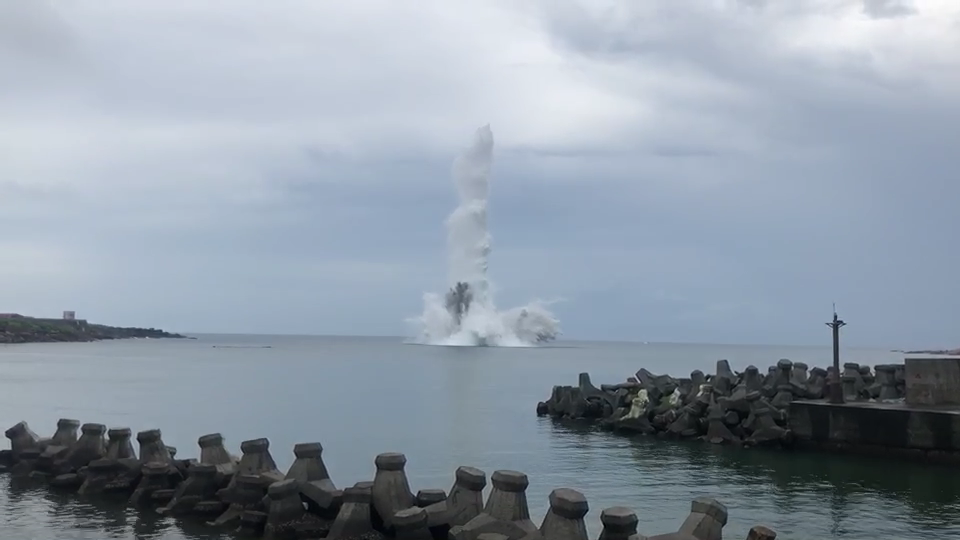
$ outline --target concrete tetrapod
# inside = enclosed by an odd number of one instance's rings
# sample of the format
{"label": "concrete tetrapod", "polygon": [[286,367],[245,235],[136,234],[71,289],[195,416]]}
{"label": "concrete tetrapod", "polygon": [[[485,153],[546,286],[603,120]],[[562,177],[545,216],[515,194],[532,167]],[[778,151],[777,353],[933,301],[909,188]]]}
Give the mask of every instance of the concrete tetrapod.
{"label": "concrete tetrapod", "polygon": [[150,461],[143,464],[141,471],[142,476],[139,483],[128,501],[130,505],[147,505],[164,504],[170,501],[175,491],[174,487],[178,482],[172,477],[174,472],[168,464],[155,461]]}
{"label": "concrete tetrapod", "polygon": [[130,499],[130,504],[165,504],[171,499],[175,491],[175,487],[182,479],[182,474],[172,458],[177,449],[165,446],[159,428],[138,433],[137,438],[140,448],[141,477]]}
{"label": "concrete tetrapod", "polygon": [[845,402],[853,402],[859,400],[860,398],[857,388],[857,384],[860,380],[858,374],[857,376],[845,374],[841,376],[841,381],[843,396]]}
{"label": "concrete tetrapod", "polygon": [[714,499],[701,497],[693,500],[691,507],[691,512],[681,526],[678,532],[690,535],[699,540],[722,540],[722,528],[726,525],[728,514],[726,507]]}
{"label": "concrete tetrapod", "polygon": [[137,439],[140,449],[140,461],[145,464],[152,462],[166,464],[171,464],[173,460],[170,454],[168,447],[163,443],[160,429],[152,429],[139,432],[137,435]]}
{"label": "concrete tetrapod", "polygon": [[132,433],[131,429],[126,427],[120,428],[112,428],[107,431],[108,440],[106,454],[104,457],[111,459],[119,459],[136,458],[137,456],[131,441]]}
{"label": "concrete tetrapod", "polygon": [[605,406],[609,407],[611,411],[615,409],[617,404],[614,396],[607,392],[601,390],[592,384],[589,373],[579,373],[578,387],[583,397],[587,399],[597,398],[605,402]]}
{"label": "concrete tetrapod", "polygon": [[[770,403],[778,409],[782,409],[788,406],[793,401],[795,388],[792,382],[793,376],[793,363],[787,359],[780,359],[777,364],[777,372],[775,375],[775,388],[776,392]],[[800,392],[805,393],[805,388]]]}
{"label": "concrete tetrapod", "polygon": [[[232,487],[228,490],[222,490],[219,494],[222,499],[229,504],[228,508],[210,524],[217,526],[225,526],[229,525],[238,526],[242,516],[247,511],[262,511],[264,499],[270,482],[265,482],[261,476],[248,474],[237,474],[231,483]],[[251,523],[257,523],[254,519]]]}
{"label": "concrete tetrapod", "polygon": [[809,370],[810,375],[807,381],[807,394],[805,397],[808,399],[821,399],[825,396],[828,371],[819,367],[815,367]]}
{"label": "concrete tetrapod", "polygon": [[83,495],[90,495],[102,493],[106,491],[107,485],[113,481],[120,473],[122,469],[119,460],[106,458],[103,458],[91,461],[85,469],[84,479],[77,492]]}
{"label": "concrete tetrapod", "polygon": [[42,453],[41,449],[38,447],[24,449],[20,453],[20,461],[15,464],[10,470],[11,477],[25,477],[31,475]]}
{"label": "concrete tetrapod", "polygon": [[415,499],[404,470],[407,460],[403,453],[382,453],[375,457],[376,472],[373,483],[372,492],[372,504],[375,515],[383,524],[383,528],[388,530],[392,527],[394,514],[399,511],[415,506]]}
{"label": "concrete tetrapod", "polygon": [[294,479],[298,482],[300,497],[318,514],[328,519],[335,519],[342,501],[342,492],[336,488],[322,459],[323,446],[318,442],[297,444],[294,448],[295,460],[286,474],[284,479]]}
{"label": "concrete tetrapod", "polygon": [[198,444],[200,448],[200,455],[199,462],[216,466],[225,465],[235,465],[238,461],[225,449],[223,436],[219,433],[212,433],[198,437]]}
{"label": "concrete tetrapod", "polygon": [[707,382],[705,374],[700,370],[693,370],[690,375],[690,389],[687,395],[683,397],[684,404],[689,404],[698,396],[703,386]]}
{"label": "concrete tetrapod", "polygon": [[897,389],[896,373],[897,369],[897,365],[875,365],[876,381],[880,386],[877,398],[882,401],[890,401],[898,399],[899,395]]}
{"label": "concrete tetrapod", "polygon": [[217,483],[227,484],[237,472],[239,465],[239,459],[228,452],[224,445],[224,437],[219,433],[209,433],[198,438],[198,444],[200,448],[200,463],[211,465],[215,468],[218,478]]}
{"label": "concrete tetrapod", "polygon": [[300,487],[298,479],[288,479],[271,484],[268,489],[269,505],[267,509],[267,517],[265,525],[265,535],[270,539],[292,538],[296,537],[295,527],[297,523],[306,513],[300,497]]}
{"label": "concrete tetrapod", "polygon": [[235,480],[243,475],[264,476],[264,482],[280,481],[284,479],[284,475],[279,470],[269,450],[269,440],[265,437],[241,442],[241,450],[242,454],[237,467],[237,471],[231,486],[235,485]]}
{"label": "concrete tetrapod", "polygon": [[732,391],[737,379],[730,367],[728,360],[724,359],[716,361],[716,374],[712,382],[715,393],[719,396],[728,396]]}
{"label": "concrete tetrapod", "polygon": [[809,379],[808,366],[805,362],[793,362],[793,367],[791,375],[791,383],[796,387],[803,390],[804,394],[806,391],[806,386]]}
{"label": "concrete tetrapod", "polygon": [[525,491],[530,484],[526,474],[517,471],[507,470],[497,470],[491,477],[493,488],[482,511],[498,520],[514,522],[523,529],[532,532],[538,530],[531,519]]}
{"label": "concrete tetrapod", "polygon": [[47,446],[54,446],[71,447],[78,441],[78,431],[80,424],[80,420],[62,418],[57,421],[57,430],[47,443]]}
{"label": "concrete tetrapod", "polygon": [[428,526],[428,518],[427,513],[423,507],[413,506],[396,512],[393,517],[393,526],[394,538],[401,540],[432,540],[433,536]]}
{"label": "concrete tetrapod", "polygon": [[[131,441],[132,430],[125,428],[112,428],[107,431],[108,440],[104,458],[107,462],[97,464],[97,471],[96,480],[83,488],[84,492],[123,491],[135,485],[140,480],[142,463],[138,458]],[[89,465],[93,466],[94,460]]]}
{"label": "concrete tetrapod", "polygon": [[[611,411],[598,416],[598,410],[590,404],[601,402],[594,397],[587,401],[577,387],[554,386],[549,400],[537,404],[537,415],[548,415],[558,419],[596,420],[601,428],[624,432],[662,435],[668,438],[693,438],[720,443],[792,447],[796,442],[805,443],[809,438],[809,427],[799,439],[789,427],[790,414],[794,401],[820,399],[826,394],[826,370],[819,368],[808,369],[805,363],[782,359],[768,369],[767,377],[760,379],[761,370],[749,365],[743,373],[732,372],[727,361],[717,361],[717,375],[707,376],[705,382],[695,385],[693,372],[690,379],[682,379],[679,385],[669,376],[654,374],[643,368],[626,382],[612,385],[601,385],[601,392],[606,392],[617,406]],[[875,383],[868,392],[865,388],[860,398],[866,399],[875,392],[878,398],[888,377],[880,372],[887,368],[881,368]],[[887,384],[886,395],[903,399],[904,391],[895,370],[893,385]],[[855,384],[847,393],[852,397],[865,369],[858,365],[856,371],[850,365],[848,371],[857,375],[851,381]],[[715,398],[716,406],[711,406],[710,395]],[[728,388],[726,392],[717,389],[717,385]]]}
{"label": "concrete tetrapod", "polygon": [[461,466],[455,471],[455,481],[449,495],[444,501],[433,504],[427,507],[428,516],[431,527],[444,526],[463,526],[482,512],[484,505],[482,492],[486,485],[486,474],[481,470],[473,467]]}
{"label": "concrete tetrapod", "polygon": [[461,527],[454,527],[449,531],[455,540],[475,540],[479,534],[490,532],[505,535],[510,540],[518,540],[532,536],[540,538],[540,531],[530,518],[525,491],[529,484],[527,476],[520,472],[508,470],[497,470],[491,477],[493,488],[481,513]]}
{"label": "concrete tetrapod", "polygon": [[[235,500],[239,498],[245,500],[254,483],[262,487],[263,493],[261,497],[266,495],[267,485],[284,479],[284,475],[278,470],[275,462],[269,451],[269,442],[265,437],[241,442],[241,449],[242,455],[237,465],[235,474],[229,478],[228,484],[217,494],[222,500],[231,502],[231,506],[223,515],[238,520],[245,504],[238,506]],[[246,487],[239,486],[240,481],[245,478]],[[246,493],[236,494],[238,490],[246,490]],[[236,515],[231,514],[231,508],[236,511]]]}
{"label": "concrete tetrapod", "polygon": [[549,496],[549,508],[539,529],[540,533],[545,539],[556,540],[588,540],[586,526],[584,522],[584,517],[589,510],[589,505],[583,494],[575,490],[567,488],[559,488],[552,491]]}
{"label": "concrete tetrapod", "polygon": [[106,453],[105,424],[87,423],[80,426],[81,435],[77,441],[61,459],[55,461],[50,472],[56,476],[50,480],[51,486],[59,488],[79,488],[83,482],[83,478],[76,472],[88,466],[92,461],[102,458]]}
{"label": "concrete tetrapod", "polygon": [[600,518],[603,528],[598,540],[627,540],[633,538],[638,538],[637,527],[639,521],[635,512],[628,508],[624,507],[613,507],[602,510]]}
{"label": "concrete tetrapod", "polygon": [[775,532],[764,526],[755,526],[750,529],[746,540],[774,540],[777,538],[777,534]]}
{"label": "concrete tetrapod", "polygon": [[[707,440],[715,444],[721,444],[727,442],[739,442],[739,438],[732,433],[725,422],[725,418],[726,414],[721,406],[716,400],[712,391],[703,395],[708,396],[709,402],[707,413],[708,426],[706,436]],[[745,395],[743,403],[748,403]]]}
{"label": "concrete tetrapod", "polygon": [[188,475],[185,481],[179,484],[167,505],[156,510],[161,514],[183,514],[196,512],[198,504],[205,501],[214,501],[218,504],[214,510],[207,504],[203,513],[219,513],[223,511],[223,504],[215,497],[220,486],[218,480],[218,470],[215,465],[204,463],[196,463],[188,467]]}
{"label": "concrete tetrapod", "polygon": [[79,438],[56,468],[62,474],[77,470],[88,465],[93,460],[102,458],[106,455],[107,445],[105,437],[106,429],[105,424],[87,423],[82,425],[80,429],[81,433]]}
{"label": "concrete tetrapod", "polygon": [[441,489],[420,489],[415,496],[415,502],[417,506],[425,508],[433,504],[441,503],[447,500],[447,495],[445,491]]}
{"label": "concrete tetrapod", "polygon": [[343,503],[337,517],[333,523],[327,536],[328,540],[343,540],[360,537],[373,532],[372,519],[372,492],[373,482],[360,482],[343,490]]}
{"label": "concrete tetrapod", "polygon": [[239,536],[260,536],[264,534],[266,525],[269,517],[265,511],[256,509],[248,509],[243,511],[239,518],[239,522],[236,531]]}
{"label": "concrete tetrapod", "polygon": [[859,399],[864,386],[863,380],[860,371],[860,364],[852,362],[843,363],[843,370],[841,373],[841,380],[849,378],[853,387],[850,390],[851,400]]}
{"label": "concrete tetrapod", "polygon": [[21,421],[5,431],[5,435],[10,441],[11,448],[10,451],[10,458],[14,464],[21,459],[22,454],[25,450],[39,448],[39,444],[40,438],[29,427],[26,421]]}
{"label": "concrete tetrapod", "polygon": [[46,477],[56,474],[56,463],[65,458],[78,440],[77,432],[80,425],[79,420],[69,419],[60,419],[57,423],[56,433],[49,439],[40,439],[39,444],[41,453],[37,459],[30,474],[36,477]]}
{"label": "concrete tetrapod", "polygon": [[745,388],[746,392],[757,391],[762,391],[763,385],[763,380],[760,375],[759,369],[756,366],[750,365],[745,368],[742,380],[738,385]]}
{"label": "concrete tetrapod", "polygon": [[[154,429],[139,437],[146,459],[101,457],[75,468],[70,463],[82,463],[88,458],[64,459],[57,464],[72,481],[61,483],[58,477],[50,481],[52,486],[76,488],[78,493],[89,498],[105,492],[117,492],[142,511],[150,510],[184,519],[192,516],[216,519],[207,523],[247,535],[265,535],[270,538],[329,538],[333,540],[376,539],[383,538],[372,506],[375,482],[361,482],[343,492],[335,516],[329,510],[310,505],[303,495],[302,478],[323,478],[329,475],[320,458],[322,447],[317,443],[301,443],[293,449],[297,459],[285,479],[279,479],[265,439],[248,440],[243,446],[250,474],[236,473],[231,479],[219,474],[217,465],[192,460],[170,461],[163,456],[171,453]],[[485,504],[481,493],[487,481],[483,471],[469,467],[458,467],[449,497],[441,490],[421,490],[416,497],[410,495],[405,473],[400,480],[406,461],[401,454],[380,454],[377,462],[383,486],[395,488],[399,485],[402,498],[415,503],[393,512],[389,533],[393,538],[412,540],[449,537],[455,540],[586,540],[584,519],[589,509],[585,496],[570,488],[555,489],[549,496],[550,508],[538,529],[530,518],[526,494],[529,479],[521,472],[500,470],[491,475],[493,488]],[[726,522],[726,508],[711,499],[697,499],[692,502],[692,511],[678,532],[653,538],[660,540],[715,540]],[[603,525],[602,540],[639,540],[636,514],[625,508],[608,508],[600,514]],[[86,423],[69,456],[78,446],[92,449],[84,454],[89,457],[106,454],[103,425]],[[27,471],[42,455],[40,439],[35,447],[23,449],[13,468]],[[111,430],[116,455],[129,455],[129,429]],[[776,535],[764,527],[753,528],[751,540],[769,540]],[[198,440],[201,452],[223,442],[214,437]],[[658,376],[654,380],[665,389],[676,388],[674,382]],[[701,394],[690,406],[702,406],[707,397]],[[14,438],[23,435],[22,427],[11,431]],[[233,485],[232,490],[220,489],[226,483]],[[387,503],[397,505],[393,495]],[[4,455],[12,460],[12,451]]]}

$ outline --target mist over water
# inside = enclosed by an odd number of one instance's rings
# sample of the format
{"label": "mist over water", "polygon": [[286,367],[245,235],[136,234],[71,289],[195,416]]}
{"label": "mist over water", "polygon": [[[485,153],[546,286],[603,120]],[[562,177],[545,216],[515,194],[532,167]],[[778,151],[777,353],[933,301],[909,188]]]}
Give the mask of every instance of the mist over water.
{"label": "mist over water", "polygon": [[457,157],[453,165],[452,174],[460,202],[447,219],[448,279],[450,290],[447,294],[428,293],[424,295],[424,309],[422,315],[413,320],[419,327],[418,343],[436,345],[524,347],[553,340],[560,334],[559,322],[542,301],[534,301],[525,306],[498,311],[492,297],[490,283],[487,275],[491,241],[487,226],[490,175],[493,161],[493,133],[487,124],[476,131],[472,144]]}

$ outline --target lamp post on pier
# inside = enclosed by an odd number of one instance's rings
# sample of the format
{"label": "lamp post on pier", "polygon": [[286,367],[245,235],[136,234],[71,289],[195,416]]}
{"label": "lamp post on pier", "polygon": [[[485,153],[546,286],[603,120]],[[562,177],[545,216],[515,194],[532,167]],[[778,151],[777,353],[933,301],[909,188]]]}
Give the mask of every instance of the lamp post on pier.
{"label": "lamp post on pier", "polygon": [[842,404],[844,401],[841,383],[840,370],[839,335],[839,331],[841,327],[847,325],[844,321],[838,318],[834,304],[833,320],[825,324],[832,328],[833,348],[833,375],[830,382],[830,389],[829,402],[833,404]]}

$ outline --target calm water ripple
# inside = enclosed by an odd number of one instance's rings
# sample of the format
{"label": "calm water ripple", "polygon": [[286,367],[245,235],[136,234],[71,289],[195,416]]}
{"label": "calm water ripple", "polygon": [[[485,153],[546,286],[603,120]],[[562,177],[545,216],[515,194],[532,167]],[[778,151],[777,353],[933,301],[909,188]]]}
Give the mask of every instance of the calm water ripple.
{"label": "calm water ripple", "polygon": [[[744,539],[750,526],[763,522],[787,539],[960,538],[960,471],[951,468],[818,454],[736,449],[696,443],[615,436],[584,425],[535,417],[534,409],[555,384],[573,384],[579,371],[589,370],[597,383],[620,381],[640,367],[680,375],[695,369],[711,370],[717,358],[728,358],[736,370],[751,364],[767,366],[784,357],[824,366],[831,356],[828,348],[612,344],[593,344],[535,349],[463,349],[404,345],[395,339],[247,336],[205,336],[195,341],[132,341],[85,344],[46,344],[0,347],[0,422],[5,428],[24,418],[40,434],[47,436],[61,416],[139,430],[160,427],[166,443],[180,448],[180,458],[198,455],[197,437],[220,430],[236,452],[242,440],[268,436],[275,459],[284,470],[291,462],[294,443],[321,440],[333,479],[341,487],[372,478],[374,455],[387,451],[405,451],[412,488],[450,487],[455,467],[466,463],[486,470],[517,469],[530,475],[529,502],[534,521],[542,519],[550,489],[568,486],[585,492],[591,504],[587,527],[597,535],[601,508],[622,504],[637,510],[642,534],[674,531],[685,517],[693,496],[716,496],[728,506],[731,515],[724,537]],[[37,483],[0,477],[0,507],[4,537],[43,540],[121,538],[206,540],[229,537],[196,522],[176,520],[126,508],[122,500],[84,500],[75,495],[52,492]],[[900,360],[886,351],[853,350],[845,352],[846,359],[874,364]]]}

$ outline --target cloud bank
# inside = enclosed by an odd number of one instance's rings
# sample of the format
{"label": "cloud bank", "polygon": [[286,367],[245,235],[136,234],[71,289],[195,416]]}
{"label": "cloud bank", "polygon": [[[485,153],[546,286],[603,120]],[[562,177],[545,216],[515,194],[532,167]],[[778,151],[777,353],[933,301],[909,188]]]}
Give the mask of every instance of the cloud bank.
{"label": "cloud bank", "polygon": [[675,341],[825,343],[831,302],[838,302],[849,343],[868,345],[955,345],[960,287],[956,284],[960,149],[960,4],[950,0],[861,0],[638,2],[619,0],[415,2],[209,1],[13,0],[0,3],[0,227],[0,310],[53,315],[66,308],[107,323],[155,325],[177,330],[401,335],[405,318],[418,312],[422,292],[444,287],[444,218],[456,202],[449,174],[452,159],[478,126],[491,122],[497,141],[489,220],[494,242],[490,273],[504,305],[534,296],[566,299],[555,307],[569,338]]}

